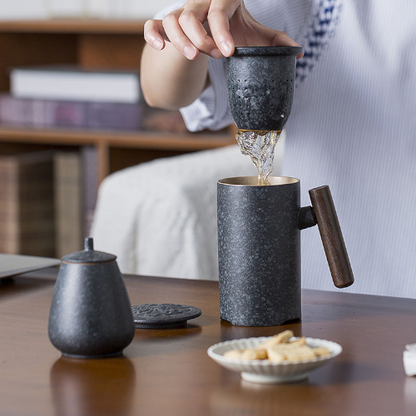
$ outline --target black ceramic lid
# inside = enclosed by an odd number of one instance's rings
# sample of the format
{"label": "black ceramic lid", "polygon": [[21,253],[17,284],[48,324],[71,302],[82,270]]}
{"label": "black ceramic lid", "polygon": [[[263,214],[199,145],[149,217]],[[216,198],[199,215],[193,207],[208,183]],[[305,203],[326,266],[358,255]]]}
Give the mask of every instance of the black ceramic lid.
{"label": "black ceramic lid", "polygon": [[93,246],[93,238],[85,238],[84,243],[84,250],[80,251],[67,255],[62,258],[63,261],[73,263],[101,263],[115,261],[117,257],[114,255],[107,253],[98,251],[94,251]]}
{"label": "black ceramic lid", "polygon": [[202,313],[200,309],[196,307],[187,305],[167,304],[144,304],[140,305],[133,305],[132,310],[133,318],[136,328],[150,329],[151,328],[172,328],[186,325],[187,320],[193,319],[199,317]]}

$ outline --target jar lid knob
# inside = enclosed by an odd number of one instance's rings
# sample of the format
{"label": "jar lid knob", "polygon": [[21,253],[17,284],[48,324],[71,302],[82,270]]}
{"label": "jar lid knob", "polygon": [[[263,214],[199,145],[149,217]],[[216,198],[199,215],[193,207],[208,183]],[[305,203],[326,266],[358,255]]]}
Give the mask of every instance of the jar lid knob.
{"label": "jar lid knob", "polygon": [[84,239],[84,250],[64,256],[61,260],[72,263],[102,263],[115,261],[117,257],[115,255],[107,253],[94,250],[93,238],[89,237]]}
{"label": "jar lid knob", "polygon": [[94,246],[93,242],[93,238],[89,237],[86,237],[84,241],[84,249],[87,251],[92,251],[94,250],[93,246]]}

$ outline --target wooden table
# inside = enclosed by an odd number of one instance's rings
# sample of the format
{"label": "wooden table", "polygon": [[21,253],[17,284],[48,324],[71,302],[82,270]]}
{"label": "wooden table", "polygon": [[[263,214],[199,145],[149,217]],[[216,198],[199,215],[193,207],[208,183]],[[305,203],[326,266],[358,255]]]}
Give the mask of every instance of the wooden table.
{"label": "wooden table", "polygon": [[[405,344],[416,342],[416,300],[305,290],[303,294],[303,322],[278,327],[258,328],[235,327],[219,320],[218,284],[213,282],[126,276],[125,280],[132,304],[151,303],[174,303],[194,305],[202,309],[203,314],[182,329],[137,330],[134,340],[125,350],[125,357],[95,360],[79,360],[64,358],[49,342],[47,331],[48,317],[56,269],[18,277],[0,286],[0,415],[13,415],[83,415],[87,416],[164,415],[196,416],[211,415],[308,415],[395,416],[416,414],[416,378],[406,377],[403,369],[402,354]],[[296,334],[336,341],[343,346],[343,353],[325,366],[311,373],[309,380],[295,384],[265,386],[243,382],[238,374],[224,369],[209,358],[206,351],[209,346],[223,340],[254,336],[271,335],[289,328]]]}

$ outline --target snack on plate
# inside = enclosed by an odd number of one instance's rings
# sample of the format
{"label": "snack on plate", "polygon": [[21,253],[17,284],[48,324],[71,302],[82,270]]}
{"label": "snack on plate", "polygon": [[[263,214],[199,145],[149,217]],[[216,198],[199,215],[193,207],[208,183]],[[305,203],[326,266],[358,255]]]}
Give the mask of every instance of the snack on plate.
{"label": "snack on plate", "polygon": [[287,330],[275,335],[270,339],[268,340],[256,347],[256,349],[267,349],[275,345],[286,343],[294,336],[293,331],[289,330]]}
{"label": "snack on plate", "polygon": [[260,360],[267,359],[267,351],[264,349],[259,350],[255,349],[243,349],[239,350],[231,350],[224,353],[224,356],[230,358],[248,360]]}
{"label": "snack on plate", "polygon": [[260,344],[255,349],[249,349],[231,350],[224,353],[224,357],[245,360],[263,360],[268,359],[270,362],[279,363],[301,361],[306,360],[310,360],[316,357],[322,357],[330,354],[330,352],[327,348],[321,347],[313,348],[308,346],[305,337],[299,338],[290,342],[290,340],[293,336],[293,332],[288,330],[274,336],[266,341]]}
{"label": "snack on plate", "polygon": [[317,348],[313,348],[313,351],[316,356],[324,356],[329,354],[330,353],[328,349],[323,347],[315,347]]}
{"label": "snack on plate", "polygon": [[272,347],[267,350],[268,355],[268,359],[272,362],[297,361],[302,360],[307,360],[314,359],[315,355],[312,348],[308,346],[295,346],[292,348],[281,349],[274,347]]}

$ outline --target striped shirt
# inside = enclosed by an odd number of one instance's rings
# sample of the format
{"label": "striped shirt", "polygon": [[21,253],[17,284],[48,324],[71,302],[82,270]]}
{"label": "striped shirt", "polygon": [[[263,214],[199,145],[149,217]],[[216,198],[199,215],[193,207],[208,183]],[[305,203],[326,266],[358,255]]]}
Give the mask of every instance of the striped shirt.
{"label": "striped shirt", "polygon": [[[301,179],[302,205],[310,205],[308,190],[324,184],[330,185],[356,281],[352,287],[343,290],[351,292],[416,298],[416,0],[387,1],[368,0],[245,0],[247,8],[260,23],[286,33],[305,48],[305,57],[298,61],[296,87],[293,109],[286,127],[287,134],[283,174]],[[220,129],[233,122],[228,107],[223,60],[210,59],[209,68],[212,85],[191,105],[181,110],[188,128],[193,131],[205,128]],[[318,231],[315,227],[302,231],[302,287],[326,290],[334,290]]]}

